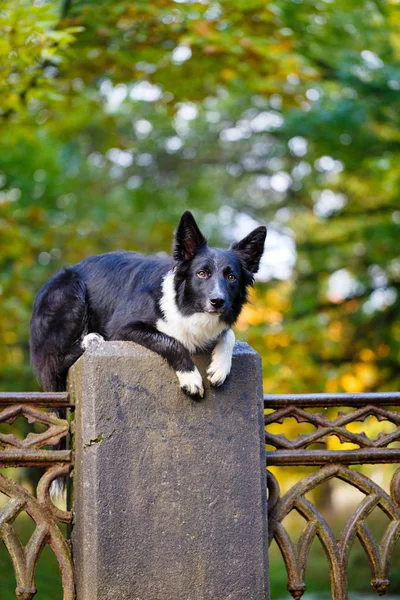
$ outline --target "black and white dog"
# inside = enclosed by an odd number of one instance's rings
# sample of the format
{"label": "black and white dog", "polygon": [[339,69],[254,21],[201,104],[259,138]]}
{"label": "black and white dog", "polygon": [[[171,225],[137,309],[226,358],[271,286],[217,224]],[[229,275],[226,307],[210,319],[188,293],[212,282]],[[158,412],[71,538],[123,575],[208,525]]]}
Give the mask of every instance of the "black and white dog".
{"label": "black and white dog", "polygon": [[231,326],[236,321],[247,298],[248,286],[252,285],[264,248],[266,228],[262,225],[228,250],[209,248],[191,213],[185,211],[176,230],[172,257],[165,258],[144,256],[135,252],[119,251],[87,258],[75,266],[63,269],[57,273],[42,287],[35,300],[31,322],[30,346],[32,363],[45,391],[60,391],[65,390],[67,371],[92,341],[123,340],[133,341],[161,355],[175,371],[182,389],[191,396],[203,397],[204,391],[202,377],[192,361],[191,353],[212,349],[212,358],[206,375],[213,386],[220,386],[230,374],[234,336]]}

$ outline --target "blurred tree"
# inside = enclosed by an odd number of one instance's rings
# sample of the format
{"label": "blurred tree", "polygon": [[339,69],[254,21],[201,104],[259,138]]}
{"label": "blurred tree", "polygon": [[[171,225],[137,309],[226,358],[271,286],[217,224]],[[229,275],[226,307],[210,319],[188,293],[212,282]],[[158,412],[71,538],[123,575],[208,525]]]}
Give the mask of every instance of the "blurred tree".
{"label": "blurred tree", "polygon": [[[77,262],[88,255],[121,248],[150,252],[169,251],[173,229],[183,209],[192,208],[212,242],[225,244],[244,235],[259,222],[266,222],[270,231],[259,281],[237,327],[237,334],[257,348],[263,358],[265,392],[366,391],[400,389],[399,361],[400,321],[399,193],[400,165],[400,10],[396,0],[318,0],[219,0],[116,0],[0,1],[0,372],[0,390],[27,390],[37,388],[29,365],[28,346],[29,320],[33,298],[44,281],[61,266]],[[282,426],[293,436],[298,426],[293,421]],[[368,425],[373,436],[378,431],[377,423]],[[364,586],[365,577],[354,578],[356,585]],[[320,564],[310,576],[317,581]]]}
{"label": "blurred tree", "polygon": [[2,310],[0,316],[0,384],[2,389],[28,389],[34,386],[28,360],[28,322],[34,294],[51,273],[90,254],[122,247],[149,252],[168,250],[179,213],[192,207],[212,241],[226,242],[245,234],[258,220],[268,222],[270,234],[260,283],[237,329],[264,357],[265,390],[269,392],[356,391],[399,388],[399,301],[400,262],[396,245],[400,227],[399,186],[399,9],[395,2],[304,2],[232,0],[228,2],[158,0],[151,2],[102,1],[27,2],[1,2],[0,21],[0,84],[4,92],[0,99],[0,237]]}

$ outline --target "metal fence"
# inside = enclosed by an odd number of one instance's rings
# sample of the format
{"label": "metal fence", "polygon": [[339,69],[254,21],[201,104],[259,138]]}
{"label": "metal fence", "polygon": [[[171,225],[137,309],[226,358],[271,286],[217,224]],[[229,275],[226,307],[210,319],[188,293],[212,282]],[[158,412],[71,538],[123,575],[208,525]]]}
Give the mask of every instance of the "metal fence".
{"label": "metal fence", "polygon": [[[37,592],[35,585],[35,571],[43,549],[48,544],[51,548],[58,562],[61,571],[64,600],[74,600],[74,581],[72,559],[69,545],[62,534],[57,523],[71,523],[71,513],[59,509],[52,503],[49,492],[51,484],[57,478],[68,474],[72,465],[72,450],[56,450],[50,448],[69,434],[69,424],[67,420],[58,418],[53,411],[41,410],[45,408],[66,408],[72,405],[67,393],[0,393],[0,423],[12,423],[19,417],[25,418],[29,424],[40,424],[46,428],[41,432],[30,431],[25,438],[21,440],[11,433],[0,433],[0,467],[21,467],[32,466],[45,468],[45,472],[40,479],[35,493],[31,494],[25,487],[16,481],[0,473],[0,492],[7,497],[7,501],[0,510],[0,537],[7,549],[12,560],[16,582],[16,597],[20,600],[30,600]],[[35,530],[26,546],[22,544],[13,524],[18,515],[27,512],[35,524]]]}
{"label": "metal fence", "polygon": [[[400,463],[400,447],[389,447],[400,440],[400,393],[385,394],[287,395],[265,395],[266,445],[275,449],[267,452],[267,466],[314,466],[319,468],[303,478],[281,497],[278,480],[269,471],[268,476],[270,540],[275,539],[281,551],[288,574],[288,589],[294,599],[300,599],[306,589],[304,579],[309,551],[315,538],[319,539],[326,554],[331,574],[332,600],[347,600],[347,567],[350,550],[355,539],[359,539],[364,549],[371,568],[373,588],[378,595],[384,595],[390,586],[389,569],[392,552],[400,532],[400,468],[394,473],[390,495],[364,474],[349,468],[353,465],[380,463]],[[24,486],[0,473],[0,492],[8,498],[0,511],[0,537],[11,556],[17,585],[16,596],[19,600],[29,600],[35,595],[35,570],[42,551],[46,544],[51,546],[60,567],[65,600],[74,599],[74,584],[73,567],[70,549],[57,524],[71,522],[71,513],[57,508],[51,501],[49,490],[53,480],[69,473],[72,465],[72,450],[56,450],[50,448],[68,435],[70,428],[67,419],[58,418],[53,411],[42,409],[67,408],[73,404],[67,393],[1,393],[0,398],[0,423],[13,423],[16,418],[23,417],[31,424],[39,423],[47,428],[41,432],[30,432],[23,441],[10,433],[0,433],[0,467],[15,467],[38,466],[46,469],[33,495]],[[348,520],[338,541],[318,508],[307,497],[308,493],[333,478],[337,478],[355,487],[364,494],[364,498]],[[291,440],[283,434],[274,434],[269,431],[269,425],[282,423],[292,417],[299,423],[308,423],[314,427],[314,431]],[[382,432],[373,440],[364,433],[354,433],[347,426],[359,422],[363,423],[371,415],[379,421],[388,421],[396,427],[389,433]],[[389,518],[389,524],[381,542],[377,544],[366,522],[367,518],[377,506]],[[37,526],[27,545],[23,546],[13,527],[14,520],[24,510]],[[307,523],[297,542],[293,542],[282,522],[291,511],[297,511]],[[315,447],[321,444],[325,446],[332,435],[343,443],[349,442],[357,447],[350,450],[332,450]]]}
{"label": "metal fence", "polygon": [[[268,472],[270,542],[275,539],[283,557],[288,577],[288,589],[293,598],[300,599],[306,590],[304,579],[309,552],[315,537],[320,540],[329,564],[331,580],[332,600],[347,600],[347,569],[350,550],[356,538],[360,540],[366,554],[371,569],[373,590],[379,595],[384,595],[390,586],[389,575],[390,560],[396,541],[400,534],[400,468],[396,471],[392,479],[390,495],[364,474],[350,468],[351,465],[383,463],[400,463],[400,447],[389,447],[400,440],[400,412],[395,408],[400,406],[400,393],[384,393],[380,394],[350,394],[268,395],[264,397],[265,406],[266,444],[276,450],[267,451],[267,466],[318,466],[317,470],[305,476],[281,498],[279,484],[272,473]],[[320,485],[336,477],[366,495],[347,522],[338,541],[322,514],[306,495]],[[268,429],[273,424],[283,424],[287,418],[293,418],[299,423],[308,423],[314,427],[313,433],[301,434],[291,441],[283,434],[273,434]],[[355,433],[351,431],[351,424],[364,421],[372,415],[380,422],[388,421],[396,427],[389,433],[381,432],[372,440],[365,432]],[[388,517],[389,523],[380,545],[376,542],[365,520],[377,506]],[[294,510],[304,518],[306,525],[295,544],[282,522]],[[331,450],[326,448],[330,436],[335,436],[342,443],[352,443],[356,448]],[[326,449],[315,448],[322,443]]]}

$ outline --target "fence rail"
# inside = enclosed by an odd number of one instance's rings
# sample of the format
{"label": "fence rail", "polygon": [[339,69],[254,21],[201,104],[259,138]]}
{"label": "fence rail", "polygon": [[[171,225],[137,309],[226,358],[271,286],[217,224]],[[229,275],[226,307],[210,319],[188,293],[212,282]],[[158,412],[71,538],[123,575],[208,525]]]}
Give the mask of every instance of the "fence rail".
{"label": "fence rail", "polygon": [[[268,472],[270,542],[275,539],[283,557],[288,575],[288,589],[294,599],[300,599],[307,588],[304,581],[309,552],[315,537],[320,540],[329,564],[331,579],[332,600],[347,600],[347,572],[349,554],[355,538],[359,539],[369,561],[372,577],[371,586],[378,595],[384,595],[390,587],[389,570],[391,557],[397,540],[400,535],[400,468],[396,471],[392,479],[389,494],[365,475],[349,468],[349,465],[384,463],[400,463],[400,448],[387,447],[400,441],[400,411],[395,408],[400,406],[400,393],[383,393],[379,394],[350,394],[264,395],[266,435],[266,444],[275,448],[266,452],[267,466],[317,466],[321,468],[301,479],[281,498],[279,483],[272,473]],[[308,499],[307,494],[322,484],[334,478],[338,478],[364,493],[365,497],[347,521],[340,539],[336,540],[335,536],[318,508]],[[306,423],[316,428],[312,433],[300,434],[293,440],[289,440],[285,435],[273,433],[267,427],[283,423],[287,418],[293,418],[299,423]],[[363,423],[371,415],[379,421],[387,421],[396,427],[389,433],[382,432],[374,439],[369,438],[366,432],[356,433],[351,431],[353,423]],[[380,509],[390,521],[380,544],[376,543],[366,520],[375,508]],[[304,518],[306,525],[297,542],[292,541],[282,522],[293,510]],[[325,444],[333,435],[342,443],[352,443],[355,449],[318,449],[312,447],[317,444]],[[332,413],[334,408],[346,408],[344,412]],[[323,413],[315,412],[316,407],[324,409]]]}
{"label": "fence rail", "polygon": [[[50,486],[57,478],[68,475],[72,466],[72,452],[68,450],[55,450],[50,448],[69,436],[70,427],[67,419],[60,418],[53,412],[41,410],[43,407],[64,409],[73,405],[67,393],[52,394],[46,393],[0,393],[0,423],[12,424],[17,418],[23,417],[31,425],[38,423],[47,428],[40,432],[31,431],[22,441],[11,433],[0,433],[0,467],[15,467],[34,466],[47,468],[37,485],[36,494],[32,494],[20,483],[0,474],[0,492],[9,499],[0,509],[0,538],[9,552],[13,565],[17,585],[15,593],[18,600],[31,600],[36,593],[35,578],[36,567],[44,547],[49,544],[57,560],[61,571],[64,600],[74,600],[74,580],[72,560],[69,545],[58,528],[58,523],[70,523],[72,519],[71,512],[58,509],[50,499]],[[23,546],[13,526],[15,519],[23,512],[27,513],[35,523],[36,527],[27,545]]]}
{"label": "fence rail", "polygon": [[34,405],[44,407],[69,407],[73,406],[72,400],[67,392],[14,392],[10,393],[6,392],[0,392],[0,406],[9,405],[33,404]]}

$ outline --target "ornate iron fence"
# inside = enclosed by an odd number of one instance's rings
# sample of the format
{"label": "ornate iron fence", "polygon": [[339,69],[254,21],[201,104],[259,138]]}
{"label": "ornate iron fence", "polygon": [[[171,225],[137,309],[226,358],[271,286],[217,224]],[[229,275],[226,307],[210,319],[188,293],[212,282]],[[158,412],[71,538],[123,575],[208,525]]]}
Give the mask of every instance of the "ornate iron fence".
{"label": "ornate iron fence", "polygon": [[[288,576],[288,589],[293,598],[300,599],[306,590],[304,579],[309,552],[315,537],[320,540],[329,564],[331,579],[332,600],[347,600],[347,569],[349,554],[355,538],[359,539],[364,549],[370,565],[372,576],[371,586],[378,595],[384,595],[390,586],[389,569],[391,557],[396,541],[400,534],[400,468],[395,473],[391,482],[390,495],[365,475],[349,467],[353,465],[383,463],[400,463],[400,447],[388,447],[400,440],[400,412],[395,408],[400,406],[400,393],[384,393],[380,394],[290,395],[268,395],[264,396],[265,406],[266,444],[276,449],[267,452],[267,466],[316,466],[320,468],[302,479],[281,498],[278,480],[268,471],[270,541],[275,538],[283,558]],[[347,522],[338,541],[321,513],[306,495],[323,483],[338,477],[366,495]],[[287,418],[293,418],[299,423],[308,423],[316,429],[311,433],[301,434],[292,441],[282,434],[272,434],[267,428],[273,424],[282,424]],[[396,427],[389,433],[382,432],[373,440],[365,432],[357,433],[351,431],[351,424],[364,421],[372,415],[379,421],[388,421]],[[376,542],[365,520],[377,506],[389,519],[389,524],[380,544]],[[292,540],[282,521],[293,511],[299,513],[307,522],[296,544]],[[335,436],[343,443],[355,444],[355,449],[317,449],[314,445],[327,442],[331,436]],[[329,408],[347,408],[333,416]],[[314,412],[316,408],[324,411]]]}
{"label": "ornate iron fence", "polygon": [[[400,468],[394,473],[390,495],[365,475],[351,469],[351,465],[382,463],[400,463],[400,447],[389,447],[400,439],[400,393],[384,394],[358,394],[265,396],[266,444],[276,450],[267,451],[267,466],[315,466],[320,468],[302,479],[281,498],[278,480],[268,472],[270,540],[275,539],[283,556],[288,575],[288,589],[294,599],[300,599],[306,588],[304,581],[308,555],[313,541],[317,536],[327,556],[331,574],[332,600],[347,600],[347,567],[350,550],[355,539],[359,539],[366,553],[372,571],[372,587],[378,595],[384,595],[389,586],[389,569],[391,556],[400,531]],[[39,393],[1,393],[0,398],[0,423],[12,423],[17,417],[23,417],[30,423],[41,423],[47,430],[40,432],[30,432],[23,441],[8,433],[0,433],[0,467],[38,466],[46,469],[37,486],[36,495],[30,494],[24,486],[0,473],[0,492],[9,498],[0,511],[0,538],[4,543],[12,559],[17,584],[16,597],[20,600],[30,600],[36,592],[35,571],[42,550],[47,543],[54,552],[60,567],[65,600],[74,600],[73,568],[70,548],[56,523],[71,523],[71,513],[57,508],[50,499],[49,489],[52,481],[70,471],[72,463],[72,450],[56,450],[51,448],[70,433],[68,420],[59,418],[49,409],[71,407],[72,403],[66,393],[51,394]],[[307,494],[321,484],[336,477],[361,491],[365,497],[347,522],[340,539],[336,540],[334,535],[318,508],[307,498]],[[369,438],[365,432],[356,433],[347,427],[353,423],[364,422],[370,415],[393,424],[395,429],[388,433],[381,432],[375,439]],[[270,424],[281,424],[288,418],[312,425],[316,430],[291,440],[284,435],[267,431]],[[366,522],[367,518],[376,507],[382,510],[389,519],[389,524],[380,544],[376,543]],[[27,545],[23,546],[13,526],[15,519],[24,511],[33,519],[36,528]],[[297,542],[293,543],[282,521],[292,511],[296,511],[306,520],[306,525]],[[314,448],[319,444],[325,444],[332,435],[343,443],[350,442],[357,448],[332,450]],[[343,407],[347,410],[334,415],[327,409]]]}
{"label": "ornate iron fence", "polygon": [[[70,548],[56,523],[71,523],[71,513],[58,508],[51,502],[49,490],[51,483],[57,478],[68,474],[72,464],[72,450],[58,450],[50,448],[69,434],[69,424],[66,419],[58,418],[54,412],[41,410],[43,408],[66,408],[72,405],[67,393],[0,393],[0,423],[13,423],[16,418],[23,417],[31,424],[39,423],[47,428],[41,432],[30,432],[22,441],[11,433],[0,433],[0,467],[22,467],[31,466],[42,467],[46,469],[38,484],[35,496],[18,482],[0,474],[0,490],[8,499],[0,511],[0,537],[9,553],[13,564],[17,587],[15,592],[18,600],[30,600],[36,594],[35,579],[36,568],[43,548],[48,544],[56,557],[61,571],[64,600],[74,600],[74,583],[72,562]],[[18,515],[23,512],[27,513],[37,526],[26,546],[22,544],[13,524]]]}

